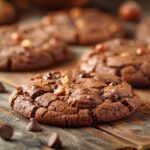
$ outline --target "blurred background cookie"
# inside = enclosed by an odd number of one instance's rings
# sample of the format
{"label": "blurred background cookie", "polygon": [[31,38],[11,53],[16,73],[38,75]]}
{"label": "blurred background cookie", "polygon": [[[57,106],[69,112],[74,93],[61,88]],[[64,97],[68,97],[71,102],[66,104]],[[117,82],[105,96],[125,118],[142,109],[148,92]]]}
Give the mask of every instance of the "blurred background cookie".
{"label": "blurred background cookie", "polygon": [[17,17],[17,13],[15,8],[9,1],[1,0],[0,1],[0,25],[9,24],[15,21]]}

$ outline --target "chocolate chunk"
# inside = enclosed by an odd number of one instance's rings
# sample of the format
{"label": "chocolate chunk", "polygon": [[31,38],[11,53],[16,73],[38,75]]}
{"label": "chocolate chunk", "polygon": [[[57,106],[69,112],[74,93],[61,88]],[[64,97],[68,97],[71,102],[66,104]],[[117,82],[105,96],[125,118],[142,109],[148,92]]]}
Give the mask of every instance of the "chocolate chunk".
{"label": "chocolate chunk", "polygon": [[27,131],[36,132],[42,131],[42,129],[40,125],[34,118],[30,118],[29,122],[26,127],[26,129]]}
{"label": "chocolate chunk", "polygon": [[2,123],[4,124],[0,124],[0,137],[4,139],[5,140],[10,140],[12,138],[13,134],[14,131],[12,126],[8,124]]}
{"label": "chocolate chunk", "polygon": [[0,81],[0,93],[5,93],[6,91],[6,90],[2,83]]}
{"label": "chocolate chunk", "polygon": [[62,147],[62,143],[60,139],[59,134],[57,132],[53,132],[50,137],[48,142],[48,146],[52,148],[61,148]]}

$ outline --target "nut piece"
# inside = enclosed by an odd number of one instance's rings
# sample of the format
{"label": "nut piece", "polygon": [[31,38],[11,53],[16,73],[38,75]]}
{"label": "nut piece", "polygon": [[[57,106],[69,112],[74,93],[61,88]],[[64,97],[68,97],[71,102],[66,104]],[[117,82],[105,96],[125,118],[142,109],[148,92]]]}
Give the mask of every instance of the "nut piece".
{"label": "nut piece", "polygon": [[59,96],[61,95],[65,95],[66,90],[65,92],[65,87],[59,86],[61,87],[59,87],[54,91],[54,95],[55,94]]}
{"label": "nut piece", "polygon": [[95,50],[98,52],[104,51],[105,50],[105,46],[101,44],[97,44],[95,47]]}
{"label": "nut piece", "polygon": [[121,52],[120,57],[127,57],[131,55],[128,53],[124,53],[126,52],[122,53]]}
{"label": "nut piece", "polygon": [[24,48],[32,48],[32,44],[31,40],[27,39],[26,39],[21,42],[23,43],[21,43]]}
{"label": "nut piece", "polygon": [[65,76],[65,77],[61,79],[61,83],[64,84],[68,84],[69,83],[69,79],[68,76]]}
{"label": "nut piece", "polygon": [[121,18],[127,21],[135,21],[139,20],[142,14],[142,9],[140,5],[140,4],[135,1],[128,1],[124,3],[120,6],[118,13]]}
{"label": "nut piece", "polygon": [[48,142],[48,146],[52,148],[61,148],[62,147],[62,143],[59,137],[59,134],[57,132],[53,132],[50,137]]}
{"label": "nut piece", "polygon": [[138,48],[136,51],[137,55],[141,55],[145,53],[145,49],[143,48]]}
{"label": "nut piece", "polygon": [[16,32],[15,32],[11,34],[11,38],[13,41],[17,41],[17,42],[21,40],[22,40],[22,38],[20,34]]}

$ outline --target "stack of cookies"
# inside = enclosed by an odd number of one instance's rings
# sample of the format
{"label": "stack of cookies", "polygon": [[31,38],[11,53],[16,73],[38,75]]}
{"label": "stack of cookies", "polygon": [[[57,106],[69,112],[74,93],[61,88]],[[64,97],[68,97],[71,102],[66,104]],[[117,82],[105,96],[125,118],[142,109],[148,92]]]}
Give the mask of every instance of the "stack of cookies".
{"label": "stack of cookies", "polygon": [[83,45],[95,45],[80,58],[75,69],[70,71],[50,71],[41,75],[37,75],[29,80],[26,84],[17,88],[10,98],[9,102],[11,107],[15,112],[28,119],[33,118],[41,123],[59,126],[85,126],[99,124],[105,122],[115,121],[126,117],[133,113],[138,107],[140,98],[136,95],[131,86],[143,88],[150,86],[150,45],[148,42],[150,38],[149,19],[139,24],[137,28],[136,37],[138,39],[122,39],[126,36],[126,31],[123,25],[117,20],[115,18],[96,9],[84,8],[86,9],[77,8],[73,8],[70,10],[52,12],[42,18],[38,23],[29,25],[17,25],[6,27],[0,27],[0,70],[11,71],[32,71],[47,68],[53,65],[62,63],[70,60],[71,52],[68,48],[70,44]]}

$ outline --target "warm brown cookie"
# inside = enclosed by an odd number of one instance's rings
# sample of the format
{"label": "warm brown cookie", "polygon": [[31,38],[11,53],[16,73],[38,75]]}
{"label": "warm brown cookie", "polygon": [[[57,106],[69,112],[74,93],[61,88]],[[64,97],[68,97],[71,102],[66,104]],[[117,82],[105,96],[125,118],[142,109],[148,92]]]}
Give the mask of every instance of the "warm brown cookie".
{"label": "warm brown cookie", "polygon": [[95,72],[93,71],[100,72],[104,72],[115,75],[119,76],[125,81],[136,87],[145,87],[150,86],[150,47],[148,47],[148,45],[138,41],[122,39],[123,40],[115,39],[114,40],[108,41],[101,44],[97,44],[93,49],[85,54],[79,63],[79,66],[80,70],[83,70],[87,72]]}
{"label": "warm brown cookie", "polygon": [[26,84],[16,90],[13,94],[10,99],[10,105],[15,112],[26,118],[35,118],[38,122],[51,125],[64,126],[84,126],[106,122],[114,121],[128,116],[135,111],[138,106],[139,102],[139,97],[135,95],[130,85],[125,82],[122,82],[119,77],[114,76],[106,74],[96,74],[94,73],[90,74],[74,71],[70,72],[49,72],[43,75],[38,75],[33,78]]}
{"label": "warm brown cookie", "polygon": [[147,18],[140,23],[138,25],[136,29],[136,37],[138,40],[142,40],[142,41],[150,43],[150,17]]}
{"label": "warm brown cookie", "polygon": [[4,0],[0,0],[0,25],[10,24],[14,22],[15,21],[17,17],[17,13],[13,5],[8,1]]}
{"label": "warm brown cookie", "polygon": [[39,25],[35,24],[37,25],[18,26],[14,26],[6,27],[0,29],[0,70],[22,71],[26,71],[42,69],[61,62],[66,60],[68,57],[68,52],[66,44],[61,40],[52,36],[47,32],[45,28],[44,29]]}
{"label": "warm brown cookie", "polygon": [[112,17],[99,11],[95,9],[87,9],[73,8],[73,9],[66,11],[54,12],[49,14],[42,19],[42,24],[43,24],[52,28],[52,31],[67,42],[70,43],[75,43],[87,45],[89,44],[93,44],[109,39],[116,37],[122,37],[124,34],[124,30],[121,24]]}

